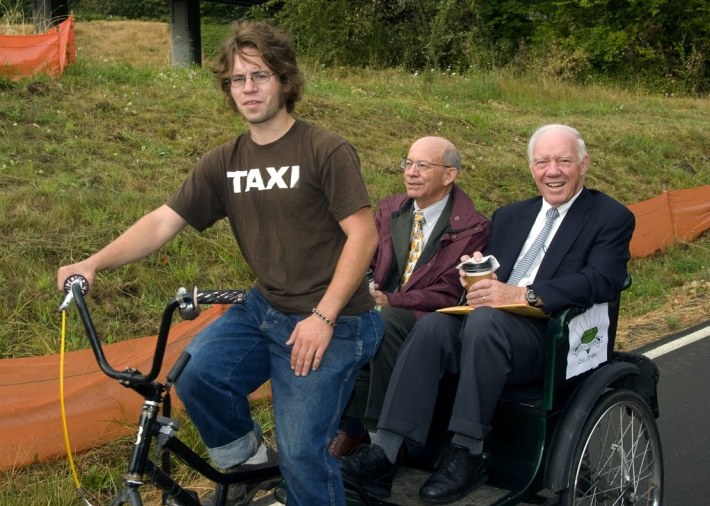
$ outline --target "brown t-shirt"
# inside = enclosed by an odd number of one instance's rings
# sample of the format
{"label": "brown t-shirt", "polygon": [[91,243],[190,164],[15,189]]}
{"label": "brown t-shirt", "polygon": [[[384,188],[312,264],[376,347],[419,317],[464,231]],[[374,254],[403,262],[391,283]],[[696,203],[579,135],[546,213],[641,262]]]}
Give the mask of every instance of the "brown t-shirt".
{"label": "brown t-shirt", "polygon": [[[272,305],[285,312],[308,313],[318,304],[331,280],[346,238],[338,222],[371,203],[360,171],[359,160],[354,148],[338,135],[297,120],[290,130],[280,139],[267,145],[258,145],[245,133],[212,150],[199,160],[195,168],[167,204],[193,227],[201,232],[220,219],[227,217],[242,253],[257,279],[256,286]],[[365,279],[341,314],[355,314],[373,308]]]}

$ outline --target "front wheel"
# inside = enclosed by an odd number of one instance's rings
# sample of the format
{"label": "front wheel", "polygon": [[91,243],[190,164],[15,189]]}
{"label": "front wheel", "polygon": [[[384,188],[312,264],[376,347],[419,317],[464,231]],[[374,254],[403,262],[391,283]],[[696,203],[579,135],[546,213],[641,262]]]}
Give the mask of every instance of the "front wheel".
{"label": "front wheel", "polygon": [[568,489],[561,492],[560,501],[561,506],[596,505],[641,505],[660,506],[662,500],[663,482],[663,460],[659,433],[653,415],[644,400],[633,391],[621,389],[610,391],[601,396],[584,425],[575,449]]}

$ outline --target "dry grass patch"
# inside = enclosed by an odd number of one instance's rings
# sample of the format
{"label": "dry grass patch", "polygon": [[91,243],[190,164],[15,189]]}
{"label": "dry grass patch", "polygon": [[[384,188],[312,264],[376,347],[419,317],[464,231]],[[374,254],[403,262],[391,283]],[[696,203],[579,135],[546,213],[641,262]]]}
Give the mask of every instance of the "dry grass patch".
{"label": "dry grass patch", "polygon": [[[105,21],[75,22],[75,36],[78,58],[107,63],[127,63],[143,66],[169,66],[171,62],[170,28],[167,23],[131,20],[123,21]],[[17,19],[13,16],[3,16],[0,9],[0,34],[9,35],[31,35],[36,33],[31,20]]]}
{"label": "dry grass patch", "polygon": [[35,33],[33,25],[29,24],[20,24],[0,23],[0,34],[5,35],[31,35]]}
{"label": "dry grass patch", "polygon": [[103,21],[77,22],[75,27],[77,50],[77,58],[109,63],[129,63],[142,66],[167,66],[171,64],[170,27],[167,23],[140,21]]}
{"label": "dry grass patch", "polygon": [[666,336],[708,321],[710,317],[710,280],[697,280],[686,284],[672,291],[666,303],[657,309],[640,316],[620,319],[618,326],[616,343],[617,349],[626,350],[634,350],[653,343]]}

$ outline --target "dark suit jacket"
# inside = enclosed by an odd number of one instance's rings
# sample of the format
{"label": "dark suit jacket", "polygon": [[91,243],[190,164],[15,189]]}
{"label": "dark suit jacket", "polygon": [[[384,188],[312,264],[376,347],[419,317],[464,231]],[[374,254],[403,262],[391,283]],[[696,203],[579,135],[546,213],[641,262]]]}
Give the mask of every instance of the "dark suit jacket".
{"label": "dark suit jacket", "polygon": [[[625,206],[601,192],[584,188],[567,213],[543,258],[532,287],[542,299],[545,311],[554,312],[566,306],[588,307],[596,303],[611,301],[622,289],[627,273],[626,267],[630,256],[629,245],[635,224],[634,216]],[[495,255],[501,266],[496,273],[501,282],[507,281],[542,204],[542,197],[538,197],[499,208],[492,216],[489,240],[486,253]]]}

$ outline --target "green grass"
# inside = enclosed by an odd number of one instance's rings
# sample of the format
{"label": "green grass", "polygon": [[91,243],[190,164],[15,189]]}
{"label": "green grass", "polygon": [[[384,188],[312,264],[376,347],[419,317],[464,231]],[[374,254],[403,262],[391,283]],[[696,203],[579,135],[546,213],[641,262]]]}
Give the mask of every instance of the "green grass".
{"label": "green grass", "polygon": [[[0,79],[0,287],[0,359],[58,353],[60,320],[56,310],[62,296],[54,289],[57,266],[84,258],[117,236],[140,216],[165,202],[204,152],[245,129],[243,122],[227,109],[207,70],[180,69],[85,58],[70,67],[61,79],[34,78],[16,83]],[[489,215],[497,206],[536,194],[525,160],[526,140],[536,127],[547,122],[565,122],[577,127],[585,137],[593,160],[587,183],[628,204],[654,197],[665,190],[689,188],[709,184],[710,104],[706,98],[671,98],[612,88],[574,86],[532,76],[491,73],[417,75],[399,70],[328,69],[304,60],[308,83],[305,98],[297,107],[297,117],[345,135],[357,148],[373,202],[403,188],[397,164],[415,138],[433,134],[446,136],[460,148],[464,166],[459,184],[473,196],[480,210]],[[180,286],[248,287],[253,280],[225,223],[221,223],[202,234],[188,230],[146,260],[100,275],[88,299],[98,331],[110,342],[156,333],[162,308]],[[703,279],[705,293],[710,280],[710,238],[707,234],[692,243],[678,246],[661,255],[631,261],[630,269],[635,283],[624,297],[621,319],[642,316],[664,305],[681,288]],[[78,504],[65,462],[16,469],[0,477],[0,506],[26,504]],[[80,474],[87,488],[105,502],[107,491],[122,475],[128,439],[79,457]],[[70,312],[67,350],[88,347],[76,315]],[[670,315],[665,324],[674,330],[679,322]],[[188,437],[199,447],[199,437]]]}
{"label": "green grass", "polygon": [[[632,259],[629,269],[633,277],[633,284],[624,297],[621,316],[640,316],[656,309],[663,303],[667,302],[680,287],[687,286],[692,295],[707,293],[710,282],[710,238],[708,232],[697,241],[678,245],[667,250],[664,254],[644,259]],[[701,298],[701,304],[698,308],[701,320],[708,320],[708,304],[706,298]],[[678,328],[669,328],[670,333]]]}
{"label": "green grass", "polygon": [[[0,358],[54,353],[58,350],[57,295],[52,289],[57,265],[82,259],[112,239],[144,213],[162,204],[181,182],[200,155],[244,129],[243,122],[226,108],[207,70],[164,68],[84,60],[70,67],[61,80],[33,79],[16,83],[3,81],[0,115],[0,255],[3,259],[2,280],[6,295],[0,305]],[[664,190],[687,188],[709,183],[710,128],[706,120],[710,110],[707,99],[673,98],[644,95],[619,89],[574,86],[527,77],[517,78],[504,73],[457,75],[439,73],[423,76],[397,70],[325,69],[304,63],[308,80],[306,97],[296,110],[300,118],[342,133],[357,147],[373,201],[401,190],[401,176],[395,166],[414,138],[435,133],[450,138],[461,150],[464,167],[459,183],[488,215],[499,205],[536,194],[525,161],[526,138],[540,124],[560,121],[577,126],[587,139],[593,164],[586,182],[628,204],[656,196]],[[157,313],[178,286],[247,286],[253,281],[225,225],[220,225],[202,235],[189,230],[148,260],[101,275],[91,297],[98,328],[107,331],[111,341],[155,333]],[[709,278],[706,239],[698,247],[632,263],[636,282],[622,313],[636,315],[662,304],[669,286],[651,273],[671,269],[674,287],[696,278]],[[80,338],[69,346],[86,346]]]}

